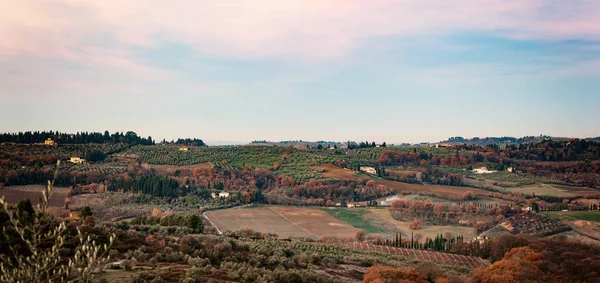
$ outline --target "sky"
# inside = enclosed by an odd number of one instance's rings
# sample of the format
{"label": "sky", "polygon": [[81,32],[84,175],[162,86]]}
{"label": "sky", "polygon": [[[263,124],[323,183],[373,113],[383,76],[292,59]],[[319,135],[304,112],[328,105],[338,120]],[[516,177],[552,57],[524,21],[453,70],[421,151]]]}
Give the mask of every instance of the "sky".
{"label": "sky", "polygon": [[186,137],[202,138],[210,144],[241,143],[256,140],[364,140],[393,143],[443,140],[452,136],[475,137],[540,135],[583,137],[600,136],[600,0],[397,0],[338,0],[267,1],[263,0],[178,1],[122,0],[86,1],[0,0],[0,133],[34,130],[83,131],[133,131],[159,140]]}

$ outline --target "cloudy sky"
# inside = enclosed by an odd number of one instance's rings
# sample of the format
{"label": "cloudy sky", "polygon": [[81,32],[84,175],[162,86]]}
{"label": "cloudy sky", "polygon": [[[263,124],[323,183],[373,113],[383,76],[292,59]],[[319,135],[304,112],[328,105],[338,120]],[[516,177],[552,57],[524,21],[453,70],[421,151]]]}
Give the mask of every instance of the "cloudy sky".
{"label": "cloudy sky", "polygon": [[309,140],[372,140],[392,142],[436,141],[458,135],[467,137],[540,135],[589,137],[600,134],[600,0],[397,0],[354,0],[340,1],[320,0],[154,1],[146,0],[60,1],[0,0],[0,131],[49,130],[72,131],[133,131],[156,138],[197,137],[213,142],[232,141],[305,139]]}

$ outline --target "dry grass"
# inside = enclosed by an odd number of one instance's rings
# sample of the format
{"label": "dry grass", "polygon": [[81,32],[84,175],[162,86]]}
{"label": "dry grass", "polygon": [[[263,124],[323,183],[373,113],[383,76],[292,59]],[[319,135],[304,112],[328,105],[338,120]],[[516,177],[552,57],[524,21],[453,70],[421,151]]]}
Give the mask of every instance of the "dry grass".
{"label": "dry grass", "polygon": [[335,218],[329,214],[321,210],[313,208],[290,207],[274,206],[269,208],[270,210],[277,213],[290,222],[309,234],[318,238],[322,236],[344,238],[353,238],[358,230],[350,225]]}
{"label": "dry grass", "polygon": [[563,189],[558,186],[550,186],[552,185],[538,183],[538,184],[523,186],[519,187],[507,188],[508,191],[515,193],[520,193],[530,195],[534,194],[537,195],[544,195],[558,197],[572,197],[577,195],[574,194],[565,189]]}
{"label": "dry grass", "polygon": [[358,181],[365,178],[358,177],[356,173],[348,169],[341,168],[330,164],[322,164],[317,166],[312,166],[311,169],[323,170],[321,174],[323,177],[344,180],[349,180]]}
{"label": "dry grass", "polygon": [[219,210],[206,213],[206,216],[210,218],[221,231],[236,231],[246,227],[258,232],[267,233],[273,233],[279,235],[279,238],[300,237],[310,237],[309,234],[287,220],[277,213],[267,208],[232,208],[234,209]]}
{"label": "dry grass", "polygon": [[455,235],[463,235],[465,239],[467,239],[475,236],[475,229],[470,227],[454,226],[433,226],[423,225],[423,228],[419,230],[412,230],[409,227],[410,222],[399,221],[393,218],[389,209],[371,209],[372,212],[382,218],[382,219],[391,223],[394,225],[406,235],[410,235],[414,231],[415,234],[419,233],[425,237],[435,238],[436,236],[445,232],[449,232]]}

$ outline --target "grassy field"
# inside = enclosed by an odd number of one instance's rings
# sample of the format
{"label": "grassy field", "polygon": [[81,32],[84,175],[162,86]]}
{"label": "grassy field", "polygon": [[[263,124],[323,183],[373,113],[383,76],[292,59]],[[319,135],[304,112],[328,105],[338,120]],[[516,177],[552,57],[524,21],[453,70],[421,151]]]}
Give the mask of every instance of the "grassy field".
{"label": "grassy field", "polygon": [[547,214],[569,221],[583,220],[588,221],[600,222],[600,211],[571,211],[567,212],[547,212]]}
{"label": "grassy field", "polygon": [[393,218],[389,209],[371,209],[372,212],[380,217],[380,218],[393,224],[401,231],[406,235],[410,235],[412,231],[416,234],[418,233],[426,237],[435,238],[436,236],[445,232],[449,232],[455,235],[463,235],[465,239],[471,238],[475,236],[475,229],[470,227],[454,226],[432,226],[424,225],[422,229],[418,230],[411,230],[409,227],[410,222],[399,221]]}
{"label": "grassy field", "polygon": [[356,228],[361,229],[370,234],[377,233],[386,233],[391,232],[383,226],[373,223],[374,219],[371,217],[365,217],[371,213],[367,210],[361,209],[347,209],[343,208],[333,209],[328,209],[324,209],[324,211],[336,218],[347,223],[352,226]]}

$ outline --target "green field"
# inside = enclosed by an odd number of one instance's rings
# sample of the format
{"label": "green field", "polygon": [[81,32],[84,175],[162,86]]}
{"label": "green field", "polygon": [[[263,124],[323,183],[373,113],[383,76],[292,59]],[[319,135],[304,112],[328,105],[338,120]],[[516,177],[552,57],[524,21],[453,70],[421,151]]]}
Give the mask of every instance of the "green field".
{"label": "green field", "polygon": [[377,233],[387,233],[391,231],[382,227],[373,223],[373,218],[364,217],[370,212],[362,209],[346,209],[342,208],[340,209],[322,209],[326,212],[336,218],[356,228],[361,229],[370,234]]}
{"label": "green field", "polygon": [[572,211],[568,212],[549,212],[546,214],[566,220],[571,221],[582,220],[589,221],[600,222],[600,211]]}

